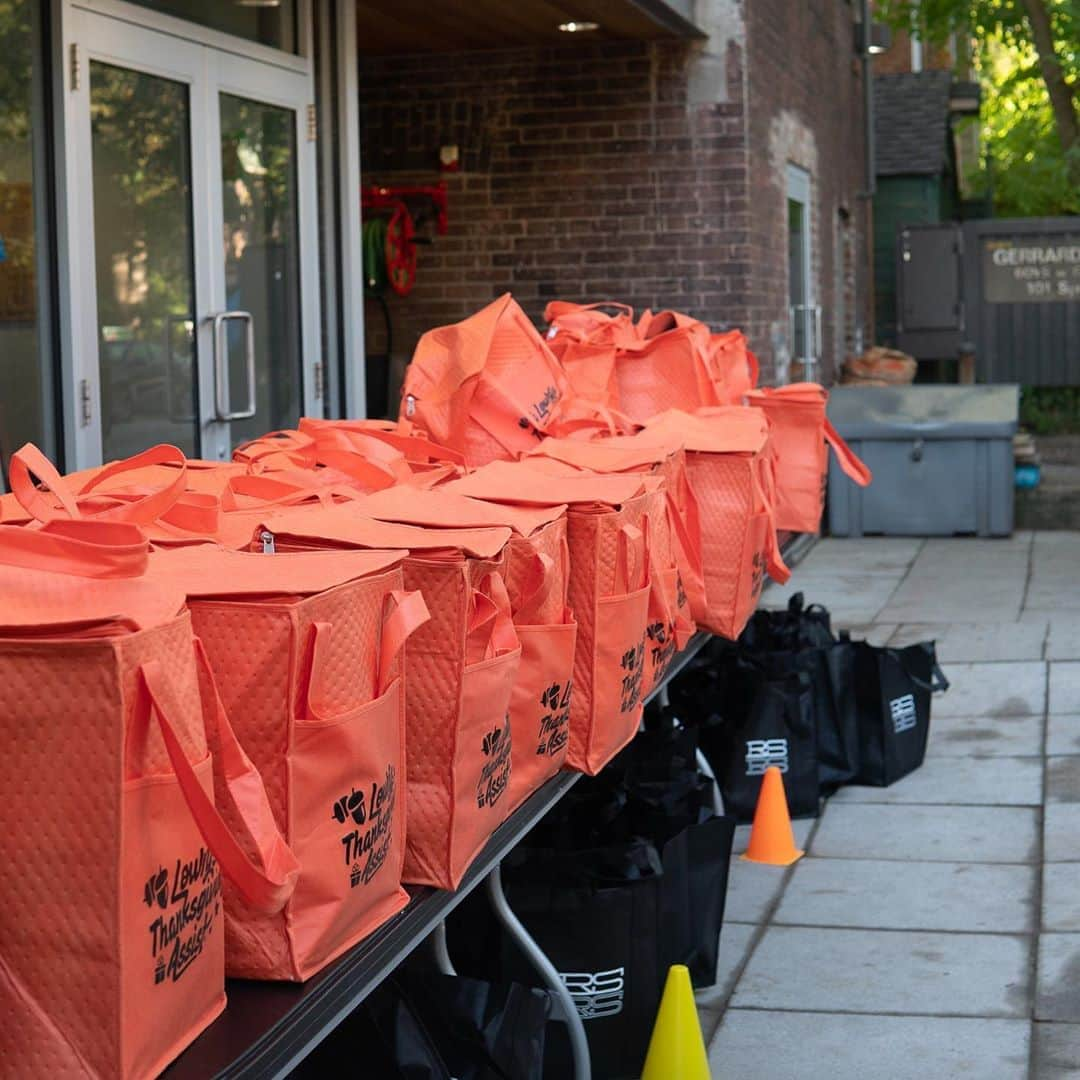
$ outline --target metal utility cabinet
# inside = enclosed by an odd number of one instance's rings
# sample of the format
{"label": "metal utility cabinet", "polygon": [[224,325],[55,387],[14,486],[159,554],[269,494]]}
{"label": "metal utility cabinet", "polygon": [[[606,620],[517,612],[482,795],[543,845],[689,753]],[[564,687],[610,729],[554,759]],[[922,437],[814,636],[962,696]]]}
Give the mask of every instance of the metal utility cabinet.
{"label": "metal utility cabinet", "polygon": [[1012,439],[1018,424],[1019,388],[1014,385],[957,386],[916,385],[899,387],[837,387],[830,392],[828,415],[834,426],[873,472],[873,482],[866,489],[854,486],[831,460],[828,490],[830,531],[834,536],[889,535],[950,535],[1007,536],[1012,532],[1014,473]]}

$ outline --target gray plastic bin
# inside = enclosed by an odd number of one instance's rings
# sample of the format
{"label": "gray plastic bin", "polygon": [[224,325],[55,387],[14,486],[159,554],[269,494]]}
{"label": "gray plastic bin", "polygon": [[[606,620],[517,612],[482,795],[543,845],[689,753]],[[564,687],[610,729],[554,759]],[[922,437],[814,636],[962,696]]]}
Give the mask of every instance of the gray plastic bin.
{"label": "gray plastic bin", "polygon": [[1014,385],[964,386],[921,385],[898,387],[837,387],[830,392],[827,414],[838,431],[873,472],[873,482],[865,489],[852,484],[831,460],[828,485],[830,530],[834,536],[887,535],[950,535],[1009,536],[1013,527],[1014,470],[1012,440],[1018,424],[1019,388]]}

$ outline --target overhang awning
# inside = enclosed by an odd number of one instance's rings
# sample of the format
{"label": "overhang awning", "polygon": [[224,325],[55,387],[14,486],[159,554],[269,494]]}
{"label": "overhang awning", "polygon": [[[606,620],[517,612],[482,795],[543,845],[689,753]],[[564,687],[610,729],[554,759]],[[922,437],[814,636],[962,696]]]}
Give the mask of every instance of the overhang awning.
{"label": "overhang awning", "polygon": [[[358,46],[360,55],[393,55],[426,52],[446,52],[571,43],[575,40],[593,42],[605,40],[651,40],[667,38],[705,38],[705,34],[691,21],[693,0],[466,0],[357,0]],[[596,23],[596,30],[565,32],[560,26]]]}

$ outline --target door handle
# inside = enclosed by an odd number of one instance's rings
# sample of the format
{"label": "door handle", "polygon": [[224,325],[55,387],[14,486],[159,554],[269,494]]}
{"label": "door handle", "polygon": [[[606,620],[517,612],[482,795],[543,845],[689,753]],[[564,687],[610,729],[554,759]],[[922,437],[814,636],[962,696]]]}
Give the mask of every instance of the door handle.
{"label": "door handle", "polygon": [[[215,389],[215,408],[218,420],[225,421],[253,418],[256,413],[254,329],[252,313],[236,310],[221,312],[212,316]],[[228,376],[228,347],[225,337],[228,321],[239,321],[245,323],[245,367],[247,383],[247,405],[245,409],[230,411]]]}

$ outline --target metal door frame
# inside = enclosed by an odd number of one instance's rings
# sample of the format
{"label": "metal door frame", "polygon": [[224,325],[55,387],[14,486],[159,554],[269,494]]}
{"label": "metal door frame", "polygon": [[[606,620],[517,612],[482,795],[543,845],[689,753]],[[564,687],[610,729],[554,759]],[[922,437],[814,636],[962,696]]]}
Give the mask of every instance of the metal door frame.
{"label": "metal door frame", "polygon": [[88,467],[102,461],[102,429],[96,271],[94,245],[89,63],[95,59],[189,85],[194,299],[198,338],[200,449],[204,457],[228,457],[231,449],[227,424],[215,420],[211,315],[225,308],[224,262],[220,242],[222,216],[219,94],[224,92],[295,111],[302,410],[319,416],[323,412],[321,348],[316,145],[308,136],[308,111],[314,101],[310,0],[298,0],[298,26],[301,55],[288,54],[119,0],[54,0],[60,16],[58,83],[61,105],[57,112],[57,193],[65,452],[69,469]]}

